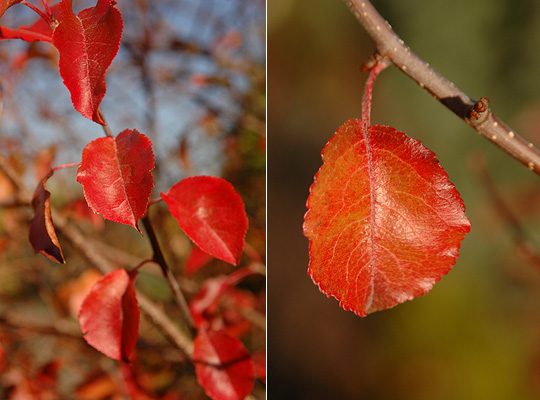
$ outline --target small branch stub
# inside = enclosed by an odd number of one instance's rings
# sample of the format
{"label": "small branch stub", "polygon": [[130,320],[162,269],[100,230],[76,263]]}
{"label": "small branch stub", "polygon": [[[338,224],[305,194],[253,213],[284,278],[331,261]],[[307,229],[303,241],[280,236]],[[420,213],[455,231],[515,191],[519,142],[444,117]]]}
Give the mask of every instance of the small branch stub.
{"label": "small branch stub", "polygon": [[473,126],[478,125],[482,123],[486,120],[490,113],[489,104],[489,99],[485,97],[481,97],[472,107],[466,119],[467,123]]}

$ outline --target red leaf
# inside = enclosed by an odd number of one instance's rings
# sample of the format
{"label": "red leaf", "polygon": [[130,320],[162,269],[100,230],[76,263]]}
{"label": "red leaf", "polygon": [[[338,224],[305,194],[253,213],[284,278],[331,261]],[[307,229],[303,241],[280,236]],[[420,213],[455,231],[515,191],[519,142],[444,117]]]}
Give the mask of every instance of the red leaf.
{"label": "red leaf", "polygon": [[249,353],[240,341],[220,331],[207,331],[201,330],[194,340],[193,360],[198,381],[208,396],[215,400],[237,400],[244,399],[252,390],[254,383],[254,365]]}
{"label": "red leaf", "polygon": [[65,263],[62,251],[52,220],[50,204],[50,193],[46,188],[46,182],[53,174],[53,170],[51,169],[39,184],[34,194],[32,201],[32,206],[34,210],[34,216],[30,222],[29,233],[29,240],[35,252],[40,253],[53,261],[61,263]]}
{"label": "red leaf", "polygon": [[253,293],[233,287],[230,277],[219,276],[212,278],[206,279],[198,293],[192,298],[189,304],[190,311],[197,328],[202,329],[224,330],[228,334],[235,337],[240,337],[251,329],[252,323],[244,317],[246,314],[254,309],[257,302]]}
{"label": "red leaf", "polygon": [[79,321],[85,340],[93,347],[107,356],[117,360],[130,361],[132,356],[138,335],[139,327],[139,312],[134,285],[137,272],[128,272],[124,269],[119,269],[103,276],[93,287],[83,302],[79,314]]}
{"label": "red leaf", "polygon": [[28,42],[37,41],[41,41],[52,42],[52,30],[50,30],[50,34],[46,35],[41,32],[37,32],[30,29],[26,27],[20,27],[16,29],[11,29],[6,27],[0,26],[0,40],[11,39],[20,39],[24,40]]}
{"label": "red leaf", "polygon": [[123,27],[123,22],[120,12],[114,6],[115,0],[99,0],[94,8],[88,8],[82,11],[76,16],[72,9],[72,0],[63,0],[59,5],[62,20],[53,33],[53,43],[59,51],[59,63],[60,73],[66,86],[70,92],[73,105],[83,116],[103,125],[105,124],[98,113],[98,108],[106,92],[105,73],[118,51]]}
{"label": "red leaf", "polygon": [[161,196],[167,204],[171,213],[177,220],[180,226],[184,231],[202,250],[215,257],[235,265],[239,263],[248,226],[248,222],[243,203],[241,198],[230,183],[221,178],[206,176],[198,176],[184,179],[170,188],[166,195],[161,192]]}
{"label": "red leaf", "polygon": [[185,268],[185,272],[187,276],[191,276],[202,267],[209,262],[213,258],[207,253],[202,251],[198,246],[194,244],[191,249],[190,253],[186,261]]}
{"label": "red leaf", "polygon": [[310,240],[310,260],[309,273],[322,292],[339,300],[342,307],[362,316],[375,311],[389,308],[428,292],[437,281],[450,270],[458,255],[461,241],[470,229],[470,223],[464,213],[464,206],[459,194],[436,159],[434,153],[422,146],[420,142],[392,128],[378,125],[365,130],[362,120],[348,120],[335,134],[323,150],[324,163],[315,178],[308,201],[308,211],[305,216],[304,233]]}
{"label": "red leaf", "polygon": [[83,187],[84,196],[88,204],[95,213],[102,213],[104,218],[117,222],[133,226],[140,232],[137,221],[144,215],[153,186],[153,177],[151,171],[154,167],[154,158],[151,141],[144,135],[135,130],[124,130],[115,138],[107,137],[99,138],[89,143],[83,151],[82,160],[77,173],[77,180]]}

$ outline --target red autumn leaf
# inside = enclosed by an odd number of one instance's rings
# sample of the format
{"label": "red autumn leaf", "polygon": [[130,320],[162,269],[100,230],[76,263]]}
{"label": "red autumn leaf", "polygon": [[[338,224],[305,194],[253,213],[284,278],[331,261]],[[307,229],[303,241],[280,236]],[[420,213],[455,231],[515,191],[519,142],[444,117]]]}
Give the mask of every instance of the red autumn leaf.
{"label": "red autumn leaf", "polygon": [[16,29],[11,29],[6,27],[0,26],[0,40],[11,39],[20,39],[24,40],[28,42],[37,41],[41,41],[52,42],[52,31],[49,27],[50,34],[48,35],[38,31],[35,31],[27,27],[22,26]]}
{"label": "red autumn leaf", "polygon": [[379,125],[365,129],[362,120],[348,120],[331,139],[322,152],[324,163],[317,174],[311,189],[303,231],[310,240],[310,259],[309,272],[313,280],[327,296],[334,296],[345,310],[351,310],[362,316],[375,311],[389,308],[428,292],[437,281],[450,270],[458,255],[460,243],[470,229],[470,224],[464,213],[464,205],[457,191],[431,151],[422,146],[420,142],[392,128]]}
{"label": "red autumn leaf", "polygon": [[113,0],[98,0],[96,7],[84,9],[76,16],[72,9],[72,0],[63,0],[59,5],[61,21],[53,33],[53,43],[59,52],[59,63],[60,73],[66,86],[70,92],[73,105],[83,116],[103,125],[105,124],[97,111],[106,91],[105,73],[118,51],[123,27],[123,22],[120,12],[113,6],[117,3]]}
{"label": "red autumn leaf", "polygon": [[244,244],[244,240],[248,226],[248,222],[244,207],[243,201],[231,184],[222,178],[206,176],[198,176],[184,179],[174,185],[166,194],[161,192],[161,196],[167,204],[171,213],[176,219],[183,230],[202,250],[215,257],[235,265],[239,263]]}
{"label": "red autumn leaf", "polygon": [[135,292],[134,282],[138,272],[128,272],[124,269],[119,269],[105,275],[94,285],[82,304],[79,314],[79,321],[85,340],[93,347],[107,356],[117,360],[130,361],[132,357],[138,335],[140,315]]}
{"label": "red autumn leaf", "polygon": [[257,301],[253,293],[236,288],[231,281],[231,275],[227,276],[222,276],[206,279],[200,290],[191,300],[189,304],[189,308],[195,324],[198,329],[213,330],[223,330],[228,334],[234,337],[240,337],[252,329],[252,323],[244,316],[255,308]]}
{"label": "red autumn leaf", "polygon": [[207,395],[215,400],[240,400],[245,398],[252,390],[254,383],[254,365],[249,353],[238,339],[232,337],[221,331],[208,331],[200,330],[194,341],[193,358],[197,379],[199,383],[204,389]]}
{"label": "red autumn leaf", "polygon": [[34,216],[30,222],[29,233],[29,240],[35,252],[40,253],[53,261],[61,263],[65,263],[62,251],[52,220],[50,204],[50,193],[46,188],[46,181],[54,174],[51,168],[48,173],[39,184],[34,194],[32,201],[32,206],[34,210]]}
{"label": "red autumn leaf", "polygon": [[185,272],[187,276],[191,276],[202,267],[209,262],[213,258],[209,254],[201,250],[198,246],[194,244],[191,249],[190,253],[186,261],[185,268]]}
{"label": "red autumn leaf", "polygon": [[83,151],[82,160],[77,172],[77,180],[83,187],[83,193],[88,204],[95,213],[102,213],[104,218],[117,222],[133,226],[140,232],[138,222],[146,210],[153,185],[153,177],[151,171],[154,167],[154,158],[151,141],[144,135],[135,130],[125,130],[114,138],[110,137],[99,138],[89,143]]}

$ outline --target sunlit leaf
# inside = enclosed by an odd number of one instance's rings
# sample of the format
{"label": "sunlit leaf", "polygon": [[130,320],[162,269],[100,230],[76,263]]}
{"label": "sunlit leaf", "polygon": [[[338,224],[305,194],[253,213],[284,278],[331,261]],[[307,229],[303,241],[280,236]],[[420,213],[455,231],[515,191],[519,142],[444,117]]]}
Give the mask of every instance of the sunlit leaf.
{"label": "sunlit leaf", "polygon": [[427,149],[419,142],[392,128],[378,125],[366,128],[361,120],[348,120],[334,135],[323,150],[324,163],[316,176],[308,202],[308,211],[305,217],[304,233],[310,240],[310,258],[309,273],[322,292],[339,300],[342,307],[363,316],[374,311],[389,308],[428,292],[437,281],[450,270],[457,258],[461,242],[471,226],[464,213],[464,205],[457,191],[431,151]]}
{"label": "sunlit leaf", "polygon": [[138,222],[146,210],[153,185],[153,177],[151,171],[154,167],[154,157],[150,140],[144,135],[135,130],[124,130],[116,138],[106,137],[99,138],[89,143],[83,151],[81,163],[77,172],[77,181],[82,185],[85,198],[88,204],[95,213],[102,213],[104,218],[117,222],[133,226],[140,231]]}
{"label": "sunlit leaf", "polygon": [[162,197],[167,204],[171,213],[176,219],[183,230],[202,250],[215,257],[235,265],[239,263],[248,226],[248,222],[243,202],[241,198],[230,183],[221,178],[206,176],[197,176],[184,179],[170,188],[167,194],[161,193]]}
{"label": "sunlit leaf", "polygon": [[60,73],[66,86],[70,92],[73,105],[83,116],[103,125],[104,122],[97,111],[106,91],[105,76],[107,70],[118,51],[123,27],[122,16],[115,6],[116,2],[112,0],[98,0],[95,7],[86,9],[75,15],[72,9],[72,0],[63,0],[59,5],[61,20],[53,34],[53,43],[58,50],[60,55],[59,62]]}

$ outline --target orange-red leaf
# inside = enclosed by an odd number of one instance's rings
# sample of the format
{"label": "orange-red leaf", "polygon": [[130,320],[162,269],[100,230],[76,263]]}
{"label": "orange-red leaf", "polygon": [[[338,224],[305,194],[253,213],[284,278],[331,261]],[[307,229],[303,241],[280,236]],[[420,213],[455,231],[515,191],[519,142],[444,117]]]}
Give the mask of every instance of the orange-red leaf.
{"label": "orange-red leaf", "polygon": [[123,27],[122,16],[115,6],[116,2],[112,0],[98,0],[95,7],[86,9],[75,15],[72,9],[72,0],[63,0],[59,5],[61,21],[53,33],[53,43],[58,50],[60,55],[59,62],[60,73],[66,86],[70,92],[73,105],[83,116],[103,125],[105,124],[97,111],[106,91],[105,73],[118,51]]}
{"label": "orange-red leaf", "polygon": [[253,388],[255,375],[253,361],[249,353],[238,339],[232,337],[221,331],[208,331],[200,330],[194,341],[193,360],[198,382],[204,389],[207,395],[215,400],[240,400],[245,398]]}
{"label": "orange-red leaf", "polygon": [[240,196],[229,182],[221,178],[206,176],[197,176],[184,179],[174,185],[166,194],[161,193],[162,197],[167,204],[171,213],[176,219],[183,230],[202,250],[215,257],[235,265],[239,263],[244,245],[244,241],[248,226],[248,222],[243,202]]}
{"label": "orange-red leaf", "polygon": [[151,171],[154,167],[154,158],[151,141],[144,135],[135,130],[124,130],[115,138],[107,137],[99,138],[89,143],[83,151],[82,160],[77,173],[77,181],[82,185],[85,198],[88,204],[95,213],[102,213],[104,218],[117,222],[133,226],[139,231],[138,222],[146,210],[153,185],[153,177]]}
{"label": "orange-red leaf", "polygon": [[79,321],[85,340],[93,347],[107,356],[116,360],[131,361],[139,330],[139,312],[134,285],[134,281],[137,275],[136,271],[129,273],[124,269],[119,269],[103,276],[93,287],[82,303],[79,314]]}
{"label": "orange-red leaf", "polygon": [[308,211],[305,216],[304,233],[310,240],[310,258],[309,273],[322,292],[339,300],[342,307],[362,316],[375,311],[389,308],[428,292],[439,279],[450,270],[458,255],[460,243],[470,229],[470,224],[464,213],[464,205],[457,191],[431,151],[422,146],[420,142],[392,128],[378,125],[365,130],[362,120],[348,120],[334,135],[323,150],[324,163],[316,176],[308,202]]}
{"label": "orange-red leaf", "polygon": [[52,168],[39,184],[34,194],[32,201],[32,206],[34,210],[34,216],[30,222],[29,235],[29,240],[35,252],[40,253],[53,261],[61,263],[65,263],[62,251],[52,220],[50,204],[50,193],[46,188],[46,181],[54,174]]}

